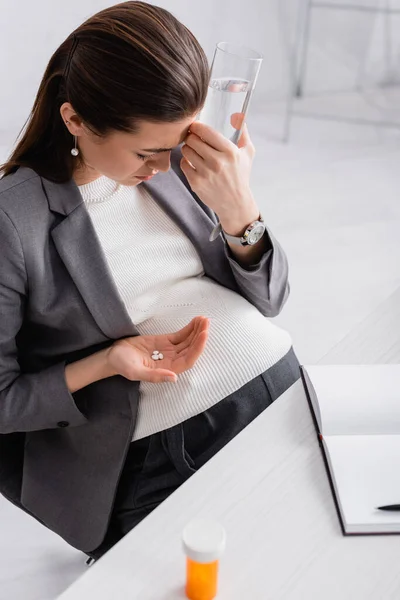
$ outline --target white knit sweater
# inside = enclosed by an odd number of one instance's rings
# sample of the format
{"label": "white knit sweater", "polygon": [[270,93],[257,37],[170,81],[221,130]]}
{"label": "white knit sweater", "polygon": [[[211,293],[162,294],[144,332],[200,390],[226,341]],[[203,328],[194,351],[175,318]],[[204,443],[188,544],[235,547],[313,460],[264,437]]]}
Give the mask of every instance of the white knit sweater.
{"label": "white knit sweater", "polygon": [[[139,385],[139,410],[133,440],[139,439],[177,424],[204,411],[238,389],[273,365],[289,351],[293,341],[287,331],[276,326],[241,295],[222,286],[206,276],[198,253],[190,240],[158,204],[143,186],[123,186],[102,175],[93,182],[78,187],[105,253],[108,265],[122,299],[133,322],[141,335],[153,335],[174,332],[185,326],[194,316],[203,315],[211,319],[206,347],[193,367],[179,376],[176,383],[153,383],[141,381]],[[242,347],[240,341],[245,338],[247,343]],[[151,230],[151,235],[140,235]]]}

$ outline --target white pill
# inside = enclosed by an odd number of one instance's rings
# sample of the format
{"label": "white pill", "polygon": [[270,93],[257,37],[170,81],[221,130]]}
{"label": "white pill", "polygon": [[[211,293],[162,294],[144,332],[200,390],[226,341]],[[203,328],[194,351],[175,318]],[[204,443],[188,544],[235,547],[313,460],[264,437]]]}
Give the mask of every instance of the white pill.
{"label": "white pill", "polygon": [[153,354],[160,354],[159,351],[155,350],[154,352],[153,350]]}
{"label": "white pill", "polygon": [[159,359],[163,359],[164,358],[162,353],[159,353]]}
{"label": "white pill", "polygon": [[152,359],[154,360],[158,360],[159,359],[159,355],[152,355]]}

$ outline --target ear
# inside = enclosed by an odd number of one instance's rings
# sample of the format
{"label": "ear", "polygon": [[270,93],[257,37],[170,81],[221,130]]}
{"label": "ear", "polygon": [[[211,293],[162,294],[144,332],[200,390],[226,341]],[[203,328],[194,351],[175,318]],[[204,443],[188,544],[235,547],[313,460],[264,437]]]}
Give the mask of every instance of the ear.
{"label": "ear", "polygon": [[[64,102],[60,107],[60,113],[61,117],[69,131],[73,135],[81,135],[84,133],[89,133],[83,122],[80,118],[76,113],[72,105],[68,102]],[[69,122],[67,125],[67,121]]]}

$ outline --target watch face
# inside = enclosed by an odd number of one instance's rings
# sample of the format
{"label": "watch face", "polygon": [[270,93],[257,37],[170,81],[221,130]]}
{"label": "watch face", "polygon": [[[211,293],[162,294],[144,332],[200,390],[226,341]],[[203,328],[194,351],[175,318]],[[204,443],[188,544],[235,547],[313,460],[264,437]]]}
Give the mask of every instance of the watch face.
{"label": "watch face", "polygon": [[247,239],[247,240],[250,246],[258,242],[264,234],[265,228],[263,224],[259,224],[261,225],[256,225],[251,231]]}

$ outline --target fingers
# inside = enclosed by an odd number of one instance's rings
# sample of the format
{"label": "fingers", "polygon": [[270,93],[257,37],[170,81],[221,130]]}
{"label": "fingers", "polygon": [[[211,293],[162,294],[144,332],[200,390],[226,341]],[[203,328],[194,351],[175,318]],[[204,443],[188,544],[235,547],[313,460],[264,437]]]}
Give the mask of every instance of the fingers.
{"label": "fingers", "polygon": [[168,338],[171,343],[175,345],[176,345],[182,342],[188,336],[195,326],[197,317],[196,317],[190,321],[186,326],[174,333],[168,334]]}
{"label": "fingers", "polygon": [[203,351],[206,345],[208,336],[208,331],[205,330],[200,332],[194,342],[189,348],[185,356],[185,361],[187,369],[191,368],[195,363],[200,355]]}
{"label": "fingers", "polygon": [[244,120],[245,116],[243,113],[233,113],[230,118],[231,122],[231,125],[236,129],[240,129]]}
{"label": "fingers", "polygon": [[180,344],[176,346],[175,351],[177,356],[181,355],[187,348],[192,342],[194,338],[198,333],[202,324],[200,320],[197,320],[193,329],[190,333]]}
{"label": "fingers", "polygon": [[140,380],[149,382],[154,383],[158,383],[165,382],[166,378],[172,382],[176,382],[178,376],[174,372],[167,369],[163,369],[157,368],[156,369],[144,368],[141,372],[140,376]]}
{"label": "fingers", "polygon": [[237,144],[238,148],[244,148],[248,149],[251,154],[255,154],[255,148],[253,143],[250,137],[247,124],[245,121],[245,117],[244,113],[233,113],[231,116],[231,124],[235,129],[240,130],[243,122],[243,126],[241,134]]}
{"label": "fingers", "polygon": [[187,340],[187,339],[195,328],[197,324],[204,320],[204,317],[194,317],[186,326],[174,333],[169,334],[168,337],[169,340],[172,344],[177,345]]}
{"label": "fingers", "polygon": [[167,336],[170,342],[175,346],[173,350],[175,354],[172,364],[174,371],[160,368],[157,364],[157,368],[152,368],[145,366],[141,368],[139,376],[137,378],[142,381],[146,381],[154,383],[160,383],[166,381],[177,382],[177,373],[182,372],[192,367],[203,350],[206,344],[208,333],[209,319],[201,316],[193,319],[184,327],[180,330]]}
{"label": "fingers", "polygon": [[177,359],[174,363],[174,367],[177,372],[179,372],[175,367],[185,370],[189,369],[193,366],[204,349],[208,338],[208,323],[199,327],[199,329],[184,349],[177,355]]}
{"label": "fingers", "polygon": [[216,150],[221,151],[227,151],[230,147],[230,143],[224,135],[215,129],[208,125],[200,121],[194,121],[190,126],[190,132],[196,135],[207,144]]}
{"label": "fingers", "polygon": [[203,174],[206,168],[204,159],[209,153],[205,144],[204,144],[200,140],[200,144],[206,147],[206,149],[196,148],[196,141],[191,144],[195,147],[193,148],[188,145],[182,147],[181,151],[184,157],[200,175]]}
{"label": "fingers", "polygon": [[187,338],[176,347],[176,354],[179,358],[187,349],[189,347],[193,344],[194,341],[201,332],[208,329],[209,325],[209,319],[203,319],[199,319],[195,326],[193,330]]}

